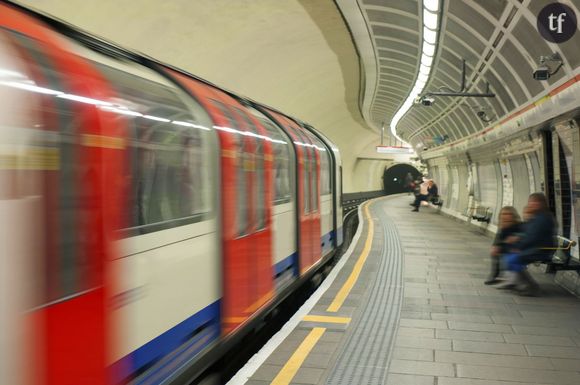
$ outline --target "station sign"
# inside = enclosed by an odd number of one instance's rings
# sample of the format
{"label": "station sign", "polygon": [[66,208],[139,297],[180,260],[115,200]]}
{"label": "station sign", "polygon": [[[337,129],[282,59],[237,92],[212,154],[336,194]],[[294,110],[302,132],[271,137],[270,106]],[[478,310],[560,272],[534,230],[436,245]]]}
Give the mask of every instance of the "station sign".
{"label": "station sign", "polygon": [[377,153],[386,154],[410,154],[414,153],[413,149],[411,147],[395,146],[376,146],[376,149]]}

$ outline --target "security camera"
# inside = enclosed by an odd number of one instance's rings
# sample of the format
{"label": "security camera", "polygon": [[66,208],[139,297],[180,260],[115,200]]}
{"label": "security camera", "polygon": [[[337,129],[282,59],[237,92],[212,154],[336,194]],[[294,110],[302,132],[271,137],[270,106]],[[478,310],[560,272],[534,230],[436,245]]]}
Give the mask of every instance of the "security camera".
{"label": "security camera", "polygon": [[424,106],[432,106],[434,104],[435,100],[434,98],[430,97],[423,97],[421,100],[421,104]]}
{"label": "security camera", "polygon": [[479,111],[478,110],[477,115],[480,118],[484,118],[486,115],[487,114],[483,111]]}
{"label": "security camera", "polygon": [[533,72],[533,78],[536,80],[542,81],[547,80],[549,79],[551,75],[550,70],[546,65],[543,65],[539,67]]}

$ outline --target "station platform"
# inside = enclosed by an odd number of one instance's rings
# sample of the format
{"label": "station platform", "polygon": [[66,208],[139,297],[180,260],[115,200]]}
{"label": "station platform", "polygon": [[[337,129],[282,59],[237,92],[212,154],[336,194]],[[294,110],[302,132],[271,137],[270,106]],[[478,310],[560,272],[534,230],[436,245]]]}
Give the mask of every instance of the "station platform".
{"label": "station platform", "polygon": [[511,291],[504,291],[482,284],[490,269],[488,257],[491,239],[479,230],[441,214],[434,208],[421,208],[419,213],[411,212],[411,197],[399,195],[372,200],[361,207],[362,222],[350,248],[321,287],[299,312],[229,383],[253,385],[275,384],[390,385],[435,385],[580,384],[580,301],[553,282],[551,276],[534,274],[541,287],[541,297],[522,297]]}

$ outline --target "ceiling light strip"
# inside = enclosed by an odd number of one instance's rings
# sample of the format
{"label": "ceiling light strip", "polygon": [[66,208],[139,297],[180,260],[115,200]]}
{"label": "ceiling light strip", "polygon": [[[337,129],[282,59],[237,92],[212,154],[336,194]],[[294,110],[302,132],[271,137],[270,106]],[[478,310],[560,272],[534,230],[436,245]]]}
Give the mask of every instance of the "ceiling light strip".
{"label": "ceiling light strip", "polygon": [[421,94],[427,83],[432,69],[433,59],[436,49],[438,38],[438,29],[440,18],[440,0],[423,0],[423,22],[422,31],[423,31],[421,63],[418,75],[411,91],[407,98],[391,120],[390,127],[392,135],[402,142],[408,144],[397,135],[396,128],[399,122],[412,106],[416,97]]}

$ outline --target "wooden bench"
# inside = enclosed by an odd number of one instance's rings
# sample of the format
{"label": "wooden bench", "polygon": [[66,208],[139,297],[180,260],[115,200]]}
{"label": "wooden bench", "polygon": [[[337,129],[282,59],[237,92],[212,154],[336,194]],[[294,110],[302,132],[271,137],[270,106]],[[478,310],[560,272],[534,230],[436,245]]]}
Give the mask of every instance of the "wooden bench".
{"label": "wooden bench", "polygon": [[549,249],[554,251],[551,261],[541,262],[546,264],[546,273],[554,274],[558,271],[566,271],[568,270],[575,271],[580,275],[580,264],[578,261],[572,260],[571,250],[577,243],[577,242],[561,236],[557,236],[557,247]]}

